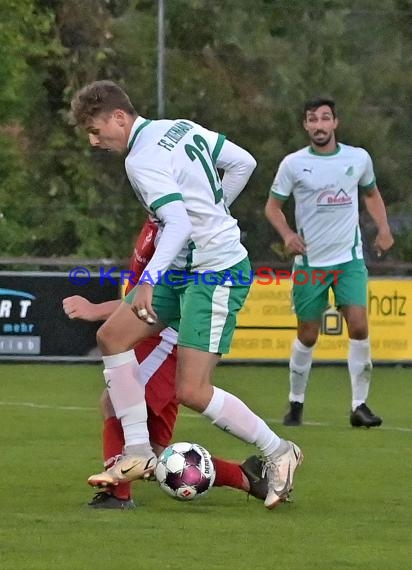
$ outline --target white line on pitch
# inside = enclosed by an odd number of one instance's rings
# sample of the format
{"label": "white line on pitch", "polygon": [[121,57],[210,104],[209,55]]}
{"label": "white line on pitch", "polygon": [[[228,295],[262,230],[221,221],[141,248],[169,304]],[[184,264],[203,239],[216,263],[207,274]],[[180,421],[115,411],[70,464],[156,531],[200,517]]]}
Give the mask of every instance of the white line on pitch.
{"label": "white line on pitch", "polygon": [[[97,411],[97,407],[75,406],[61,406],[55,405],[39,404],[32,402],[18,402],[0,401],[0,406],[4,406],[25,407],[35,409],[43,409],[67,411]],[[387,426],[383,425],[379,430],[404,432],[407,433],[412,433],[412,428],[399,427],[393,426]],[[333,425],[325,422],[305,421],[303,426],[318,427],[331,427]],[[179,416],[186,418],[193,419],[201,417],[201,414],[196,414],[188,412],[180,412]],[[282,419],[278,418],[265,418],[266,422],[278,424],[282,424]]]}

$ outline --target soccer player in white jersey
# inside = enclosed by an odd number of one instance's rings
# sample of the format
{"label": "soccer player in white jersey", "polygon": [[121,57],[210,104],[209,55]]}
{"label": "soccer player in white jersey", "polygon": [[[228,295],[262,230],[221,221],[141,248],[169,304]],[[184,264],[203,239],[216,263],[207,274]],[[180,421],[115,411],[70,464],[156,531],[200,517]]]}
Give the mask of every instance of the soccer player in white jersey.
{"label": "soccer player in white jersey", "polygon": [[[384,203],[376,183],[371,157],[366,150],[337,142],[335,134],[338,124],[334,100],[327,98],[318,98],[307,101],[304,107],[303,126],[310,138],[310,145],[285,157],[278,168],[265,209],[266,217],[283,239],[287,250],[295,256],[294,269],[303,271],[294,281],[303,281],[293,285],[293,299],[297,320],[297,337],[293,343],[290,361],[290,377],[289,410],[283,421],[284,425],[301,425],[304,400],[312,362],[312,355],[320,330],[322,313],[327,309],[329,288],[333,289],[336,303],[347,323],[349,338],[348,365],[352,391],[351,425],[355,427],[371,427],[381,425],[382,419],[373,413],[366,404],[370,385],[372,365],[367,316],[367,271],[363,258],[361,235],[359,225],[359,195],[363,198],[367,210],[376,224],[378,231],[374,246],[378,256],[389,249],[394,242],[388,223]],[[282,211],[282,206],[292,194],[295,201],[296,232],[290,228]]]}
{"label": "soccer player in white jersey", "polygon": [[[162,232],[154,254],[139,283],[98,331],[97,340],[103,355],[104,375],[116,416],[121,420],[125,439],[125,457],[103,474],[108,484],[139,478],[153,471],[155,458],[149,443],[145,397],[132,347],[143,338],[158,333],[173,320],[180,319],[176,384],[178,401],[208,417],[215,425],[248,443],[254,443],[266,459],[265,470],[268,480],[268,492],[264,505],[270,510],[286,500],[291,489],[295,469],[303,459],[299,447],[280,438],[237,397],[212,385],[212,373],[222,353],[228,353],[236,322],[236,315],[243,305],[250,286],[250,265],[246,250],[240,242],[240,231],[228,208],[243,189],[256,165],[254,158],[246,151],[217,134],[189,120],[148,120],[138,115],[126,93],[111,81],[96,81],[77,92],[72,101],[73,122],[87,130],[91,146],[127,153],[125,164],[128,178],[143,207],[160,221]],[[224,171],[223,180],[218,173],[218,168]]]}

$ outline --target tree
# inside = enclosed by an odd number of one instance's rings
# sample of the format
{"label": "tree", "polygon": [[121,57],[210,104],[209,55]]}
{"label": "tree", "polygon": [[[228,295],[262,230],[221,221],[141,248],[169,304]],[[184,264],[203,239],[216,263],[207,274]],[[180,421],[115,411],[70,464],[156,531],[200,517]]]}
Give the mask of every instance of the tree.
{"label": "tree", "polygon": [[44,104],[44,92],[42,86],[43,74],[37,74],[30,63],[37,59],[46,57],[56,52],[57,45],[48,38],[54,16],[47,10],[37,12],[34,0],[3,0],[0,6],[0,163],[0,238],[3,253],[18,254],[29,253],[33,235],[30,228],[30,221],[37,206],[36,196],[30,196],[28,190],[31,185],[28,163],[30,162],[30,133],[25,130],[25,124],[38,107]]}
{"label": "tree", "polygon": [[[166,3],[166,115],[170,117],[188,117],[220,132],[250,150],[258,160],[258,167],[245,191],[233,207],[253,259],[275,261],[283,256],[278,237],[263,219],[263,209],[274,172],[283,156],[307,143],[301,124],[301,106],[308,96],[326,92],[336,98],[341,121],[340,140],[367,148],[375,159],[378,181],[391,211],[409,210],[409,133],[412,80],[408,70],[411,62],[411,0],[361,0],[353,6],[342,0],[323,0],[310,4],[303,0],[229,0],[211,3],[205,0],[175,0]],[[107,78],[119,82],[130,94],[140,114],[147,117],[156,117],[157,16],[156,3],[151,0],[3,0],[0,9],[0,46],[7,46],[0,71],[0,194],[1,202],[0,235],[5,251],[11,254],[67,255],[126,257],[144,216],[125,177],[121,159],[90,149],[84,137],[78,135],[67,123],[67,112],[73,92],[89,80]],[[407,245],[397,254],[404,258],[411,255]],[[291,203],[286,214],[291,216]]]}

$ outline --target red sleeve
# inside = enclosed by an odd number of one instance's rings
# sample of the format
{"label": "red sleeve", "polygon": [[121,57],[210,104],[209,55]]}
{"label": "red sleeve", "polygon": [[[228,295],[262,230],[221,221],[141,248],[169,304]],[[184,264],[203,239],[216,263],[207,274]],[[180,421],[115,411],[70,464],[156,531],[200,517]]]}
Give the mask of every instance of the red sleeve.
{"label": "red sleeve", "polygon": [[144,224],[137,238],[136,239],[134,251],[129,264],[129,269],[132,273],[133,279],[128,282],[125,293],[126,294],[136,285],[140,277],[153,255],[155,250],[155,239],[158,229],[158,224],[148,218]]}

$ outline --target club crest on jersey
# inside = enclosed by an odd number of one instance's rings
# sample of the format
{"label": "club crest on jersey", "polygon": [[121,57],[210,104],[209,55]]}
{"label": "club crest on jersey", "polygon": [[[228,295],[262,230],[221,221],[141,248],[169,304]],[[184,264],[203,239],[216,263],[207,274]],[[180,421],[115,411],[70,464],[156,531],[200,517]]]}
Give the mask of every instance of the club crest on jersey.
{"label": "club crest on jersey", "polygon": [[321,207],[340,206],[347,206],[352,204],[352,200],[350,196],[342,189],[337,192],[330,190],[323,191],[317,198],[317,206]]}

